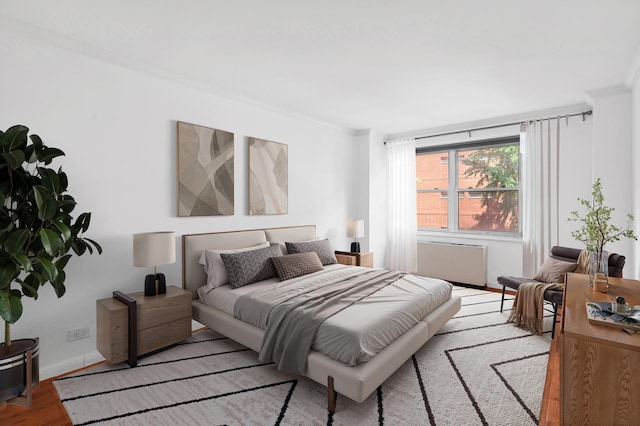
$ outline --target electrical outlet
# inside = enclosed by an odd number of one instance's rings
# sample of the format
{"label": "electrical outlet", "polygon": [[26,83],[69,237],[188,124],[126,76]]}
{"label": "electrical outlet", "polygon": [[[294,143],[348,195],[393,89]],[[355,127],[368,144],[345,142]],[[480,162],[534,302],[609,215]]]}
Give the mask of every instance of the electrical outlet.
{"label": "electrical outlet", "polygon": [[90,335],[90,328],[91,327],[87,326],[81,328],[69,330],[68,333],[68,339],[69,341],[73,341],[89,337]]}

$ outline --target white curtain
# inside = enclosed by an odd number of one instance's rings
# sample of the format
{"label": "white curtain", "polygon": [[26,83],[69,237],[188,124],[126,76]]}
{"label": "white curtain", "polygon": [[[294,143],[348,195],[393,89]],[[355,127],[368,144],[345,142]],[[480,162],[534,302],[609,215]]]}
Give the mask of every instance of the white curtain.
{"label": "white curtain", "polygon": [[533,277],[551,251],[551,247],[558,244],[559,159],[560,123],[560,117],[553,121],[549,119],[532,121],[523,125],[521,134],[522,142],[522,164],[523,210],[521,215],[523,236],[523,273],[525,277]]}
{"label": "white curtain", "polygon": [[387,165],[388,227],[386,255],[386,262],[387,268],[412,273],[417,271],[417,218],[416,195],[416,158],[415,141],[411,139],[387,142]]}

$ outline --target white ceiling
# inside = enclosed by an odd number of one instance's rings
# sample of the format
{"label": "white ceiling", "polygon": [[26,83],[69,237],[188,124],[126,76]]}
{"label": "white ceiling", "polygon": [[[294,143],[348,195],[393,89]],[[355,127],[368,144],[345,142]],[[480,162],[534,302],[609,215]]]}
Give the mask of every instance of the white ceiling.
{"label": "white ceiling", "polygon": [[630,78],[640,48],[640,0],[547,0],[525,1],[503,0],[410,1],[354,0],[107,0],[0,0],[0,21],[70,49],[143,72],[174,79],[223,96],[239,99],[350,129],[375,129],[389,134],[522,113],[585,102],[585,92],[621,84]]}

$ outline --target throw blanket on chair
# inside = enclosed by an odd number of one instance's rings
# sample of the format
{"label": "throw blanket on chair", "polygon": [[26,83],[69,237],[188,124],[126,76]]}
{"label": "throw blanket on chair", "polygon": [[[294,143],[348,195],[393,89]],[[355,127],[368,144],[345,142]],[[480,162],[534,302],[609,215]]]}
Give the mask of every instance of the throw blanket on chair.
{"label": "throw blanket on chair", "polygon": [[[534,334],[543,335],[543,314],[544,294],[547,289],[559,290],[563,290],[565,283],[544,283],[533,281],[522,283],[518,288],[511,313],[507,322],[513,322],[515,326],[528,330]],[[589,272],[589,251],[582,250],[577,261],[577,266],[574,272],[585,274]]]}
{"label": "throw blanket on chair", "polygon": [[589,252],[586,250],[582,250],[578,258],[577,262],[577,266],[575,270],[574,269],[574,273],[587,274],[589,273],[590,260],[589,259]]}
{"label": "throw blanket on chair", "polygon": [[528,330],[534,334],[543,335],[543,314],[544,292],[549,289],[562,290],[565,284],[560,283],[543,283],[534,281],[522,283],[518,288],[511,313],[507,322],[513,322],[515,326]]}

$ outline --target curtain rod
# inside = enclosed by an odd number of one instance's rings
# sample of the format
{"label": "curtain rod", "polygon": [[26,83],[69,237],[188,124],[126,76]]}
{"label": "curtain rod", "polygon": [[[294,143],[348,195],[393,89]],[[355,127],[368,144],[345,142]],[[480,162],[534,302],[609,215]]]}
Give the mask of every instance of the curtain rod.
{"label": "curtain rod", "polygon": [[[556,118],[567,118],[577,116],[582,116],[582,120],[585,122],[586,116],[590,116],[594,113],[591,109],[583,112],[563,115],[561,116],[543,118],[523,120],[515,122],[508,123],[497,125],[487,126],[481,127],[465,130],[446,132],[423,136],[415,137],[414,140],[425,139],[435,137],[463,133],[469,133],[473,131],[484,130],[505,127],[521,124],[528,122]],[[386,144],[387,140],[383,143]]]}

